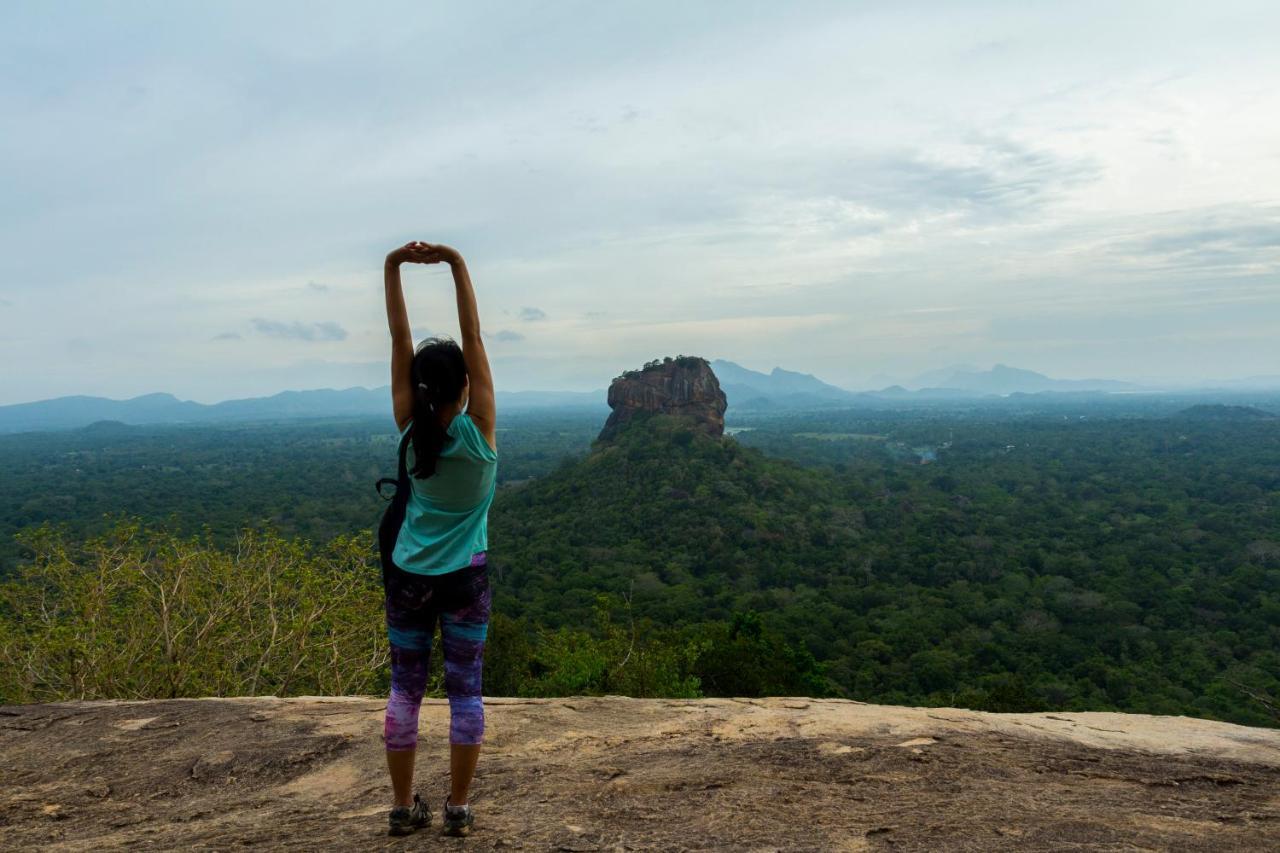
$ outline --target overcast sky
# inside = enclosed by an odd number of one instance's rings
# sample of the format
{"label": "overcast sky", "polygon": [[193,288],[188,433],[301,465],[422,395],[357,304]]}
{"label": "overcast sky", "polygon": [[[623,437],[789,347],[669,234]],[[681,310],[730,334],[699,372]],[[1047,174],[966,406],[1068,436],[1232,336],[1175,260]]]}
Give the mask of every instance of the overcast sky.
{"label": "overcast sky", "polygon": [[[0,404],[78,393],[121,397],[162,390],[206,402],[285,389],[386,384],[388,340],[381,298],[381,258],[410,238],[452,244],[469,259],[500,389],[591,389],[655,356],[684,353],[807,372],[851,388],[875,387],[948,365],[1005,363],[1061,376],[1176,381],[1280,373],[1280,13],[1277,3],[631,3],[341,3],[8,3],[0,15]],[[416,333],[456,330],[448,272],[412,267],[405,278]]]}

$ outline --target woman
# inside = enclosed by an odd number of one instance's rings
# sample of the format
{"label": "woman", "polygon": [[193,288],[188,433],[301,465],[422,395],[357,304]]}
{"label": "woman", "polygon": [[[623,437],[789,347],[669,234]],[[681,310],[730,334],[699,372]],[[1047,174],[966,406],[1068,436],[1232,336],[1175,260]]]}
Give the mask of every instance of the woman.
{"label": "woman", "polygon": [[[384,268],[386,308],[392,340],[392,391],[394,415],[402,437],[412,431],[406,455],[411,487],[405,518],[396,541],[391,566],[385,567],[385,607],[391,651],[392,685],[386,712],[384,738],[395,802],[389,818],[392,835],[406,835],[431,823],[430,810],[412,790],[419,710],[424,691],[435,624],[440,622],[446,686],[450,707],[450,758],[451,790],[444,807],[444,832],[451,835],[468,835],[473,819],[467,796],[483,738],[484,716],[481,694],[481,669],[490,608],[490,591],[486,571],[487,517],[496,484],[495,399],[489,364],[481,337],[475,296],[463,258],[448,246],[412,242],[389,253]],[[463,346],[442,338],[427,339],[414,349],[400,278],[400,266],[406,263],[451,265]]]}

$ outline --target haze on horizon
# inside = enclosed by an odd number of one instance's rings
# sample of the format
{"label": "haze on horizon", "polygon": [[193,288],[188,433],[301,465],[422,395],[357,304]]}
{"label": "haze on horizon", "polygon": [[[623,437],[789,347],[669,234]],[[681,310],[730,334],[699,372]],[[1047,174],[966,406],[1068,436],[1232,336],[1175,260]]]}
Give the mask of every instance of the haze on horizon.
{"label": "haze on horizon", "polygon": [[[1280,8],[1267,2],[1075,4],[1068,8],[998,2],[770,4],[418,4],[6,4],[0,11],[0,105],[6,130],[0,144],[0,405],[76,393],[122,397],[163,390],[204,402],[304,388],[386,384],[387,337],[381,299],[381,257],[409,238],[451,243],[469,258],[500,389],[594,389],[651,357],[686,352],[766,371],[777,364],[856,390],[952,365],[1005,363],[1063,378],[1097,377],[1175,383],[1280,372]],[[443,269],[407,272],[411,318],[420,333],[454,328],[451,286]]]}

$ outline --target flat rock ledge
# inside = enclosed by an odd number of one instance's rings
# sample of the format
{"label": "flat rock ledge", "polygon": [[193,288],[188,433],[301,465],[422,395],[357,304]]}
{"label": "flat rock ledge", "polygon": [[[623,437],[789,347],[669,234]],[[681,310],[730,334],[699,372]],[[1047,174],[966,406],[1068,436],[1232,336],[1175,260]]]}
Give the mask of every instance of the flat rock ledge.
{"label": "flat rock ledge", "polygon": [[[67,703],[0,707],[0,846],[7,850],[224,850],[248,847],[275,850],[436,849],[588,851],[663,850],[1020,850],[1272,850],[1280,848],[1280,732],[1198,720],[1109,713],[986,714],[962,710],[885,707],[838,700],[637,700],[620,698],[488,699],[489,736],[474,790],[477,824],[471,839],[444,839],[431,829],[402,840],[385,836],[389,792],[380,740],[383,700],[366,696]],[[433,699],[423,707],[418,786],[437,814],[447,789],[447,704]]]}

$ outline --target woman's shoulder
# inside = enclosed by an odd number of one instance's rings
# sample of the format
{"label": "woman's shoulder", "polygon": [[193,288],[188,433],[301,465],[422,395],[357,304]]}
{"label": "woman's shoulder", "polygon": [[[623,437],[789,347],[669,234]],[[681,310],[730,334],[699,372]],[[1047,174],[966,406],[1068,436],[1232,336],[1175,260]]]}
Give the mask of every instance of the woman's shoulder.
{"label": "woman's shoulder", "polygon": [[485,461],[496,461],[497,457],[496,451],[488,442],[468,413],[462,412],[453,418],[447,430],[447,434],[462,443],[472,455]]}

